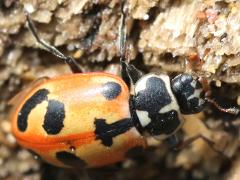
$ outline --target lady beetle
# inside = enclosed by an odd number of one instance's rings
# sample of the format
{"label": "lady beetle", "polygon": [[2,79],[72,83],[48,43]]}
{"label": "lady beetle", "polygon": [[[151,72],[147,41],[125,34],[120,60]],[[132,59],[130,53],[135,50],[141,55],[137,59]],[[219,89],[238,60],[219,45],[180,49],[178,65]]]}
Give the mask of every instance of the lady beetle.
{"label": "lady beetle", "polygon": [[[38,42],[47,50],[61,59],[65,60],[75,74],[69,75],[65,75],[50,79],[43,79],[26,89],[17,97],[11,118],[12,122],[12,131],[19,144],[41,156],[46,161],[57,166],[64,167],[98,167],[114,163],[123,160],[127,152],[135,148],[146,148],[146,143],[142,134],[147,133],[158,139],[172,138],[181,127],[183,123],[182,114],[191,114],[201,112],[206,102],[204,98],[204,93],[200,82],[192,76],[188,74],[181,74],[171,80],[168,75],[152,73],[144,75],[134,66],[125,61],[125,15],[122,7],[122,13],[120,33],[120,48],[121,56],[120,60],[122,79],[115,75],[105,73],[101,72],[97,73],[83,73],[73,58],[64,55],[54,47],[49,45],[38,37],[34,26],[27,13],[27,17],[29,28]],[[129,91],[131,84],[134,89],[134,94],[130,95]],[[200,138],[206,139],[202,136],[195,137]]]}

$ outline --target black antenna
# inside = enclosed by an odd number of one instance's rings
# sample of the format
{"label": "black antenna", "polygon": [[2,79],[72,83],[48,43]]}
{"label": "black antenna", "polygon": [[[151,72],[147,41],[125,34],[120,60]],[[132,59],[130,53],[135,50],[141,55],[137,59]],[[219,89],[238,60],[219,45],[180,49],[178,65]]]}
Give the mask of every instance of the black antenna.
{"label": "black antenna", "polygon": [[129,88],[131,84],[131,81],[127,72],[127,68],[128,64],[126,61],[126,55],[125,57],[126,49],[126,37],[127,39],[126,30],[126,15],[124,11],[124,7],[125,3],[124,0],[122,0],[121,3],[121,17],[119,31],[119,40],[120,56],[120,60],[121,76],[122,78],[128,86]]}
{"label": "black antenna", "polygon": [[82,71],[80,67],[76,61],[72,57],[68,56],[66,56],[56,48],[54,46],[50,45],[38,36],[37,31],[32,20],[31,19],[29,13],[25,11],[25,15],[27,19],[28,27],[32,34],[36,40],[44,49],[60,59],[64,60],[69,66],[71,69],[73,73],[81,73]]}
{"label": "black antenna", "polygon": [[125,6],[124,0],[122,0],[121,5],[121,18],[119,32],[119,42],[120,54],[120,58],[121,74],[122,78],[128,86],[129,88],[131,84],[131,80],[132,81],[134,85],[141,76],[142,76],[142,72],[137,69],[134,65],[132,65],[128,62],[128,58],[126,58],[127,38],[126,21],[126,16],[127,12],[124,11],[124,4]]}
{"label": "black antenna", "polygon": [[217,102],[210,98],[206,97],[205,96],[205,101],[207,101],[207,102],[212,104],[213,105],[220,111],[231,114],[236,115],[238,115],[240,112],[240,110],[236,107],[228,108],[224,108],[220,106]]}
{"label": "black antenna", "polygon": [[126,58],[125,59],[126,47],[126,40],[127,36],[126,33],[127,35],[126,30],[126,15],[124,11],[124,0],[122,0],[121,7],[121,16],[120,27],[119,32],[120,38],[119,36],[120,40],[119,38],[120,55],[120,60],[121,62],[125,62]]}

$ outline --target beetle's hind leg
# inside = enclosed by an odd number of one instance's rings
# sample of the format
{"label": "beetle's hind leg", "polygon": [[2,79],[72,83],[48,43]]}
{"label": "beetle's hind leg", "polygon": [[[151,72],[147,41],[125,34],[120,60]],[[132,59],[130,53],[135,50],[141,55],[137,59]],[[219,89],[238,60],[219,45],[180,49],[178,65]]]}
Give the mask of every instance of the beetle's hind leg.
{"label": "beetle's hind leg", "polygon": [[119,40],[120,56],[120,60],[121,74],[122,78],[130,88],[131,80],[134,85],[137,81],[139,79],[142,77],[143,73],[139,70],[133,65],[128,62],[128,58],[126,58],[126,41],[127,37],[126,28],[126,13],[124,10],[124,4],[126,4],[122,2],[121,5],[121,18],[119,32]]}
{"label": "beetle's hind leg", "polygon": [[46,50],[55,56],[63,60],[68,64],[70,68],[73,73],[81,73],[82,71],[82,70],[76,61],[72,57],[68,56],[65,55],[61,52],[55,47],[49,44],[39,37],[37,33],[36,29],[33,22],[32,21],[28,12],[25,11],[25,14],[27,19],[28,27],[34,37],[39,44]]}
{"label": "beetle's hind leg", "polygon": [[202,140],[215,152],[221,155],[226,156],[224,153],[224,152],[221,148],[221,150],[216,147],[216,143],[211,139],[210,139],[199,133],[185,140],[179,139],[177,135],[170,136],[167,140],[167,142],[170,146],[171,147],[176,150],[180,150],[186,148],[184,147],[188,146],[197,140],[201,139]]}

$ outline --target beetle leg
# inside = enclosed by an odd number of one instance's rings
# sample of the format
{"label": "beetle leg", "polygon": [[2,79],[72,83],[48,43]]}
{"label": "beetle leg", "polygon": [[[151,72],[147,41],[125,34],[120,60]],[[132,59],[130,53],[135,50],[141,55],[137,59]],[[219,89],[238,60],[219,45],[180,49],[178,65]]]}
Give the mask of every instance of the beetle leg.
{"label": "beetle leg", "polygon": [[126,58],[126,41],[127,37],[126,28],[126,14],[124,11],[124,4],[122,1],[121,6],[121,18],[119,32],[119,40],[120,56],[120,60],[121,74],[122,78],[128,86],[129,88],[132,80],[133,85],[134,84],[135,84],[139,78],[143,75],[141,71],[139,70],[133,65],[128,63],[128,58]]}
{"label": "beetle leg", "polygon": [[166,139],[167,144],[171,147],[169,148],[174,148],[174,149],[180,144],[180,140],[178,135],[174,134],[172,135]]}
{"label": "beetle leg", "polygon": [[225,153],[224,155],[223,151],[220,150],[215,147],[215,142],[201,134],[196,134],[198,135],[195,135],[183,141],[179,141],[179,143],[175,145],[177,146],[173,147],[175,148],[173,149],[180,150],[191,144],[196,141],[196,140],[201,139],[206,143],[208,144],[211,149],[217,153],[222,155],[225,156]]}
{"label": "beetle leg", "polygon": [[28,27],[34,37],[39,44],[46,50],[55,56],[63,60],[68,64],[70,68],[73,73],[81,73],[82,71],[82,70],[76,61],[72,57],[68,56],[65,55],[61,52],[55,47],[49,44],[39,37],[38,35],[35,27],[34,24],[31,19],[29,13],[25,12],[26,17],[27,19]]}

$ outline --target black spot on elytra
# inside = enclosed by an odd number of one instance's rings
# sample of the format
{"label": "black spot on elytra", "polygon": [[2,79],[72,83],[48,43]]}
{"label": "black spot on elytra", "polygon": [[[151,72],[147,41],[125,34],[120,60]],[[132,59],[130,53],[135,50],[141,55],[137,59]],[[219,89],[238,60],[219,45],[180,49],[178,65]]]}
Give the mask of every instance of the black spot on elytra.
{"label": "black spot on elytra", "polygon": [[163,113],[159,113],[160,110],[171,103],[172,101],[171,96],[170,96],[165,83],[161,78],[155,77],[151,77],[147,80],[146,84],[146,88],[143,90],[138,92],[136,96],[134,98],[135,106],[136,110],[144,111],[148,112],[148,116],[151,120],[151,121],[144,129],[148,131],[149,133],[153,135],[170,134],[180,125],[180,121],[178,116],[178,112],[175,110],[170,110],[169,112]]}
{"label": "black spot on elytra", "polygon": [[[196,89],[197,90],[202,90],[202,86],[200,82],[196,80],[189,74],[180,74],[172,80],[172,88],[173,92],[176,97],[177,100],[180,107],[181,113],[186,114],[192,114],[197,113],[203,110],[205,103],[199,104],[200,99],[203,103],[204,101],[203,97],[204,95],[203,90],[199,97],[194,97],[189,99],[189,97],[193,95]],[[192,84],[196,84],[193,88]]]}
{"label": "black spot on elytra", "polygon": [[85,161],[73,154],[66,151],[61,151],[56,153],[56,158],[64,164],[72,167],[79,168],[83,168],[88,164]]}
{"label": "black spot on elytra", "polygon": [[65,113],[64,104],[56,100],[49,100],[46,114],[45,114],[43,127],[47,134],[58,134],[62,129],[64,127],[63,122],[65,117]]}
{"label": "black spot on elytra", "polygon": [[17,123],[18,129],[23,132],[27,129],[28,123],[28,116],[33,109],[39,104],[43,102],[43,101],[48,99],[47,96],[49,93],[50,92],[46,89],[41,89],[36,92],[27,100],[18,114],[18,118]]}
{"label": "black spot on elytra", "polygon": [[98,119],[96,118],[94,123],[96,128],[95,130],[96,138],[96,139],[100,139],[103,145],[106,146],[110,147],[113,143],[113,138],[117,136],[118,135],[122,134],[129,130],[130,128],[134,126],[131,120],[131,119],[128,118],[122,119],[118,121],[111,124],[107,124],[105,119]]}
{"label": "black spot on elytra", "polygon": [[108,82],[104,84],[101,92],[104,97],[108,100],[112,100],[118,97],[118,96],[121,92],[121,87],[118,83],[114,82]]}

